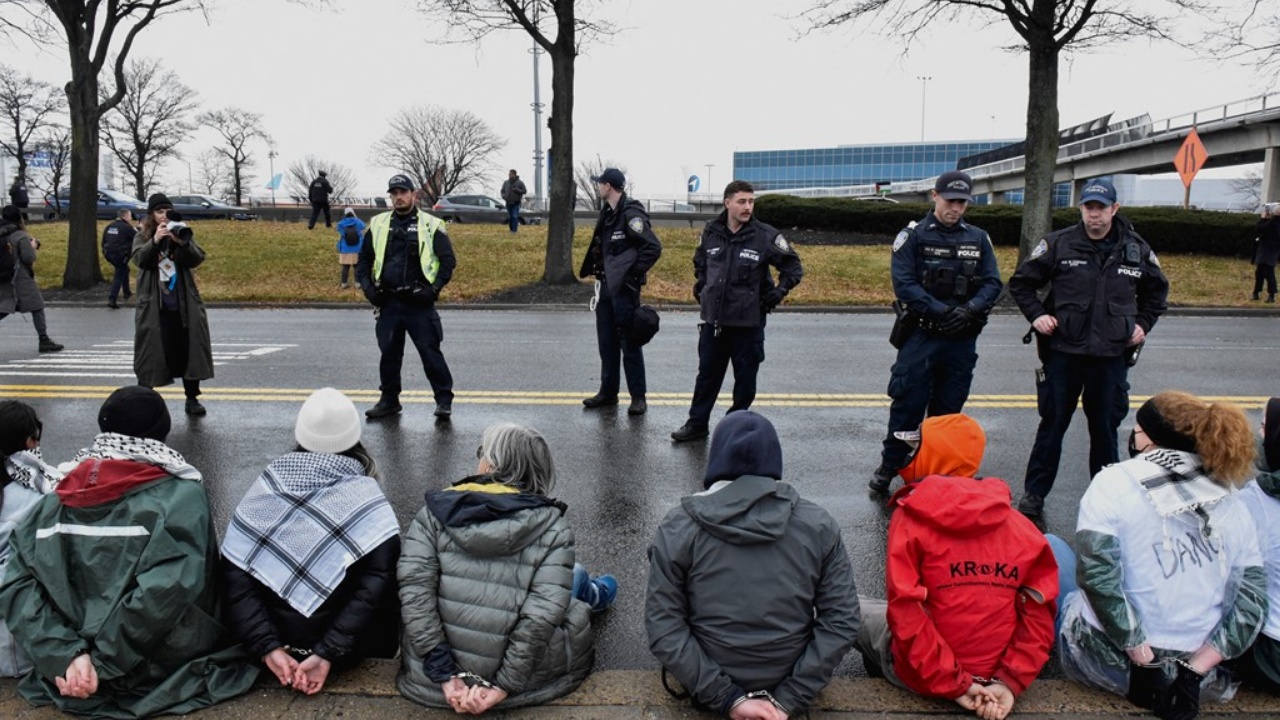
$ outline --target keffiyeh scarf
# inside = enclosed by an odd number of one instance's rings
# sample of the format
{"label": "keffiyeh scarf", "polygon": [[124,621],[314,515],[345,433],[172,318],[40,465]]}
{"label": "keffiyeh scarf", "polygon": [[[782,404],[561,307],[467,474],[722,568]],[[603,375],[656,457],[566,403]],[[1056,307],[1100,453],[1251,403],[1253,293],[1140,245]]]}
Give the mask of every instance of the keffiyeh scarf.
{"label": "keffiyeh scarf", "polygon": [[93,445],[80,451],[71,462],[59,467],[67,472],[83,461],[91,458],[103,460],[121,460],[132,461],[160,467],[173,476],[182,479],[201,481],[203,477],[198,470],[186,462],[182,455],[162,442],[147,438],[140,438],[114,433],[101,433],[95,437]]}
{"label": "keffiyeh scarf", "polygon": [[1211,534],[1207,509],[1229,495],[1230,491],[1208,477],[1197,455],[1182,451],[1166,449],[1157,449],[1140,456],[1159,467],[1161,471],[1149,477],[1135,478],[1145,490],[1159,515],[1166,518],[1186,512],[1193,512],[1200,521],[1202,531],[1206,538]]}
{"label": "keffiyeh scarf", "polygon": [[352,458],[325,453],[293,452],[272,462],[251,486],[236,509],[222,545],[223,556],[275,592],[306,618],[311,616],[343,581],[349,566],[400,532],[398,522],[377,481],[364,475],[362,462]]}
{"label": "keffiyeh scarf", "polygon": [[54,490],[63,476],[62,472],[44,462],[39,448],[14,453],[4,459],[4,468],[15,483],[34,492],[41,494],[49,494]]}

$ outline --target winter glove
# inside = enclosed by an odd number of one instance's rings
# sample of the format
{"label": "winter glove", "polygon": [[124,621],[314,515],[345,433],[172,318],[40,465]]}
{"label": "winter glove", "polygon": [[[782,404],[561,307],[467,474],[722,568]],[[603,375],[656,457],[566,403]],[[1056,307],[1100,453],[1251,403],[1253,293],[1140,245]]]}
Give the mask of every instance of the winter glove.
{"label": "winter glove", "polygon": [[947,335],[957,334],[965,330],[979,317],[979,313],[969,304],[965,304],[952,307],[943,315],[940,321],[940,330]]}
{"label": "winter glove", "polygon": [[1129,665],[1129,688],[1126,696],[1129,701],[1138,707],[1149,710],[1154,710],[1167,691],[1169,684],[1161,664],[1143,665],[1131,661]]}
{"label": "winter glove", "polygon": [[369,286],[362,288],[366,298],[374,307],[384,307],[389,297],[383,293],[375,286]]}
{"label": "winter glove", "polygon": [[701,293],[705,284],[701,281],[699,281],[694,283],[693,290],[693,295],[696,302],[701,303]]}
{"label": "winter glove", "polygon": [[1200,708],[1200,697],[1201,683],[1205,676],[1180,661],[1175,678],[1157,700],[1155,711],[1156,716],[1165,720],[1192,720],[1198,716]]}
{"label": "winter glove", "polygon": [[770,288],[763,293],[761,297],[761,304],[767,313],[778,306],[784,298],[786,293],[780,288],[775,286]]}

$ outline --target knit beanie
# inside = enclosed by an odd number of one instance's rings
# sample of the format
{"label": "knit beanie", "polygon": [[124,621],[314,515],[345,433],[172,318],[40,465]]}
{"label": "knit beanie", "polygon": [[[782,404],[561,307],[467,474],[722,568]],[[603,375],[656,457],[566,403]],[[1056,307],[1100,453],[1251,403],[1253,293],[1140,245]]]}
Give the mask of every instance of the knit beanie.
{"label": "knit beanie", "polygon": [[341,392],[331,387],[316,390],[304,403],[299,412],[295,428],[295,438],[300,446],[311,452],[338,454],[347,451],[359,443],[362,431],[359,413],[353,402]]}
{"label": "knit beanie", "polygon": [[1266,404],[1264,415],[1263,450],[1268,470],[1273,472],[1280,469],[1280,397],[1272,397]]}
{"label": "knit beanie", "polygon": [[1195,439],[1176,430],[1162,414],[1153,397],[1145,402],[1136,413],[1136,423],[1157,447],[1194,453],[1196,449]]}
{"label": "knit beanie", "polygon": [[166,208],[172,209],[173,205],[165,194],[161,193],[155,193],[148,198],[147,209],[148,214],[152,213],[159,209]]}
{"label": "knit beanie", "polygon": [[0,211],[0,219],[16,224],[21,220],[21,212],[15,205],[5,205]]}
{"label": "knit beanie", "polygon": [[913,458],[899,473],[907,483],[914,482],[932,475],[973,478],[978,471],[985,451],[985,433],[979,424],[969,416],[960,413],[927,418],[921,426],[919,433],[919,445]]}
{"label": "knit beanie", "polygon": [[761,476],[782,479],[782,451],[776,430],[766,418],[748,410],[740,410],[728,414],[715,430],[710,445],[708,463],[703,486],[709,488],[718,480],[733,480],[744,475]]}
{"label": "knit beanie", "polygon": [[171,420],[165,401],[155,390],[139,386],[126,386],[118,389],[109,396],[99,411],[98,424],[101,432],[112,433],[164,442],[171,429]]}

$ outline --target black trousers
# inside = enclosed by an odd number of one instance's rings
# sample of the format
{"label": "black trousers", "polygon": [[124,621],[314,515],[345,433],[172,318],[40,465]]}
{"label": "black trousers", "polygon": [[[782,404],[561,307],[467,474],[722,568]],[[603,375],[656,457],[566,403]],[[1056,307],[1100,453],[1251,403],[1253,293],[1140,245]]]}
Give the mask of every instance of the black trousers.
{"label": "black trousers", "polygon": [[625,371],[629,394],[634,401],[644,399],[646,395],[646,378],[643,351],[642,347],[633,347],[626,338],[626,329],[631,323],[636,309],[639,305],[639,291],[625,286],[619,294],[610,296],[603,288],[596,306],[596,322],[598,350],[601,361],[601,377],[599,393],[608,396],[618,396],[621,382],[621,371]]}
{"label": "black trousers", "polygon": [[381,357],[379,365],[382,398],[397,400],[401,391],[401,371],[405,347],[406,335],[411,339],[421,358],[426,376],[432,388],[435,400],[438,404],[451,404],[453,398],[451,374],[440,348],[443,338],[442,326],[438,313],[433,306],[412,306],[398,299],[393,299],[379,309],[375,330]]}
{"label": "black trousers", "polygon": [[109,293],[109,298],[112,302],[116,301],[122,291],[126,300],[131,296],[130,285],[130,268],[127,258],[122,262],[118,263],[112,262],[114,274]]}
{"label": "black trousers", "polygon": [[887,433],[882,444],[882,467],[895,472],[904,466],[911,447],[895,436],[894,432],[916,430],[925,418],[962,412],[968,397],[977,360],[976,337],[944,338],[916,329],[899,350],[892,370],[887,392],[891,400]]}
{"label": "black trousers", "polygon": [[162,309],[159,314],[163,350],[168,368],[172,378],[182,378],[185,396],[194,399],[200,395],[200,381],[184,378],[189,360],[189,332],[182,324],[181,314],[177,311],[166,310]]}
{"label": "black trousers", "polygon": [[688,422],[704,426],[708,424],[730,363],[734,370],[733,402],[728,411],[749,409],[756,395],[758,368],[764,357],[764,327],[718,327],[711,323],[701,323],[699,333],[699,365]]}
{"label": "black trousers", "polygon": [[330,203],[326,202],[320,203],[312,202],[312,211],[308,225],[309,229],[314,227],[319,215],[323,211],[326,227],[331,227]]}
{"label": "black trousers", "polygon": [[1255,283],[1253,291],[1255,295],[1260,293],[1265,279],[1268,293],[1273,296],[1277,294],[1277,280],[1276,276],[1275,265],[1256,264],[1255,269]]}

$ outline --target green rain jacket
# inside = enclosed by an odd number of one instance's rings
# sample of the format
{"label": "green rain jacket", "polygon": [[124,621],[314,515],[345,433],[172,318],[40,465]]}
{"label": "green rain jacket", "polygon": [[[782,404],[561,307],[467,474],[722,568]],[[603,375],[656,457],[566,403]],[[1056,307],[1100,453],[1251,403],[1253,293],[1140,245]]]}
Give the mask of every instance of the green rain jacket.
{"label": "green rain jacket", "polygon": [[[162,713],[186,713],[241,694],[250,688],[258,672],[218,620],[219,594],[215,583],[218,555],[206,492],[200,482],[175,478],[155,466],[130,461],[89,459],[80,464],[58,489],[57,495],[46,496],[12,537],[12,556],[0,594],[0,613],[36,667],[20,682],[19,691],[33,705],[55,705],[64,712],[107,718],[137,718]],[[53,678],[64,675],[72,658],[87,651],[99,676],[98,692],[86,699],[63,697],[58,691]],[[78,490],[81,498],[63,501]]]}

